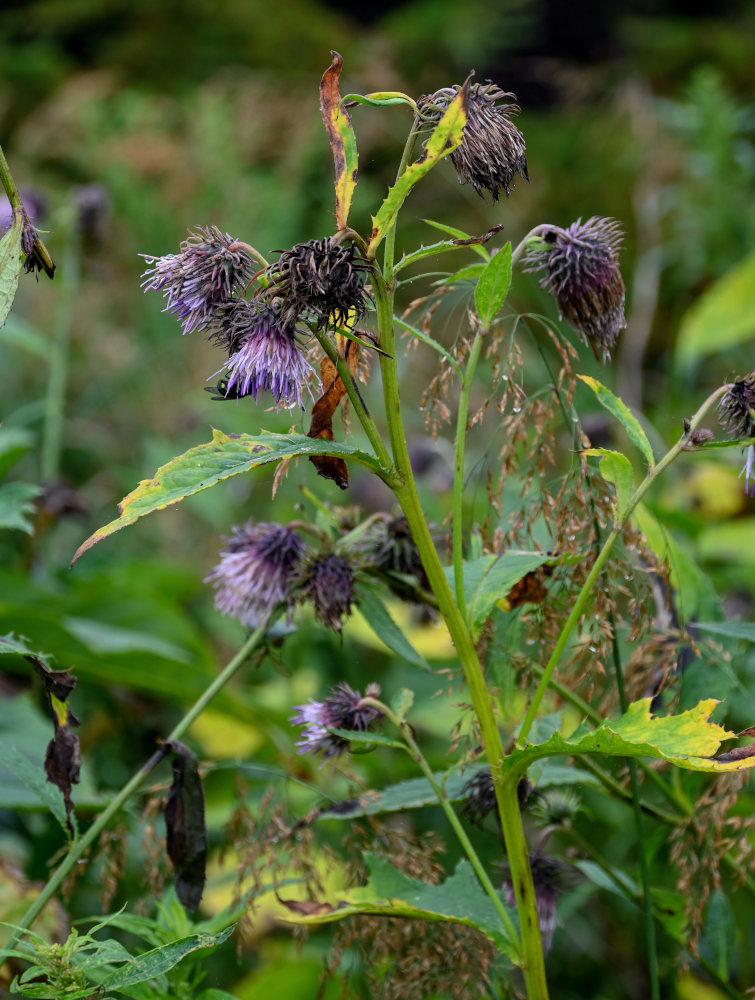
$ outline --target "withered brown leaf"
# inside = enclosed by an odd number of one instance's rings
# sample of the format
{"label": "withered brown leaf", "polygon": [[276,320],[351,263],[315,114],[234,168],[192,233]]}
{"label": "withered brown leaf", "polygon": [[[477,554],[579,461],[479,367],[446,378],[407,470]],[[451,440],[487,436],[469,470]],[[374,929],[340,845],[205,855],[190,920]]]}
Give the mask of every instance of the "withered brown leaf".
{"label": "withered brown leaf", "polygon": [[[336,409],[346,393],[346,387],[337,372],[335,364],[327,355],[321,359],[321,382],[325,390],[313,406],[308,436],[316,439],[334,441],[332,422]],[[320,476],[335,481],[342,490],[348,488],[349,478],[348,470],[345,460],[339,457],[332,456],[315,455],[309,457]],[[352,374],[356,371],[359,355],[359,346],[356,342],[339,338],[341,341],[345,340],[345,358]]]}
{"label": "withered brown leaf", "polygon": [[201,900],[204,886],[207,846],[205,819],[204,794],[196,756],[180,741],[172,740],[165,743],[166,751],[174,754],[172,762],[173,780],[165,805],[166,841],[168,854],[175,870],[174,884],[179,901],[189,911],[196,910]]}

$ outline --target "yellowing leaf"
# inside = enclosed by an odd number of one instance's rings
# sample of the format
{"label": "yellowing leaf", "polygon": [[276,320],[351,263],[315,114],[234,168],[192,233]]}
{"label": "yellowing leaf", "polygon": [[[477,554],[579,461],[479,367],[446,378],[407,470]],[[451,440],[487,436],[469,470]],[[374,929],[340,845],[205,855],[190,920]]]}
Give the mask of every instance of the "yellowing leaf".
{"label": "yellowing leaf", "polygon": [[333,153],[335,172],[336,210],[337,229],[342,229],[346,227],[350,207],[357,180],[358,156],[356,141],[349,115],[343,110],[339,87],[339,81],[343,60],[339,53],[332,51],[332,64],[324,73],[320,86],[320,104],[322,117]]}

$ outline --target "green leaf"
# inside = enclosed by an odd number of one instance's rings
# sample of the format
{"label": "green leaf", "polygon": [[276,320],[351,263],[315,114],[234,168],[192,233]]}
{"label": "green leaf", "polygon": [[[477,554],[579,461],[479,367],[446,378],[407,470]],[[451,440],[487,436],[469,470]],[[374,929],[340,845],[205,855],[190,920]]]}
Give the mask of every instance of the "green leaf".
{"label": "green leaf", "polygon": [[584,455],[600,457],[599,470],[603,478],[614,485],[616,493],[616,498],[614,510],[614,518],[617,523],[621,522],[626,515],[633,490],[634,477],[631,463],[622,453],[602,448],[590,448],[583,451]]}
{"label": "green leaf", "polygon": [[487,329],[506,299],[512,281],[512,265],[511,260],[512,254],[511,243],[507,242],[491,259],[478,281],[475,291],[475,306],[483,327]]}
{"label": "green leaf", "polygon": [[755,298],[755,251],[736,267],[713,284],[701,295],[682,318],[676,344],[675,361],[678,366],[686,367],[711,354],[747,341],[755,334],[755,314],[752,309]]}
{"label": "green leaf", "polygon": [[580,375],[576,376],[592,389],[601,405],[605,408],[622,424],[630,439],[640,451],[645,459],[649,469],[654,468],[655,462],[651,445],[640,423],[623,401],[595,379],[589,376]]}
{"label": "green leaf", "polygon": [[706,577],[691,555],[658,520],[645,504],[639,503],[633,512],[632,521],[642,531],[648,544],[658,557],[668,565],[671,583],[676,593],[677,608],[683,620],[689,620],[695,616],[710,586]]}
{"label": "green leaf", "polygon": [[646,698],[630,705],[626,713],[617,719],[604,721],[597,729],[587,731],[582,725],[569,739],[556,732],[546,742],[514,750],[504,761],[503,770],[517,779],[537,759],[560,755],[599,754],[663,759],[686,769],[711,772],[739,770],[755,766],[755,756],[720,760],[713,757],[723,740],[731,739],[735,735],[709,720],[709,715],[718,703],[717,699],[706,699],[691,709],[674,716],[652,717],[650,711],[651,698]]}
{"label": "green leaf", "polygon": [[66,808],[63,795],[59,788],[46,780],[42,762],[36,763],[31,760],[14,746],[3,742],[0,746],[0,758],[2,765],[10,772],[49,809],[62,828],[67,838],[70,838]]}
{"label": "green leaf", "polygon": [[[327,808],[322,811],[321,816],[327,819],[352,819],[367,815],[374,815],[437,805],[439,799],[427,778],[414,778],[391,785],[379,792],[371,791],[362,797],[351,800],[348,804],[336,803],[332,811]],[[486,765],[471,765],[463,773],[457,772],[448,773],[438,772],[433,775],[443,789],[447,800],[453,802],[463,800],[463,788],[469,780],[482,770],[488,769]]]}
{"label": "green leaf", "polygon": [[743,517],[734,521],[707,526],[700,533],[697,539],[697,550],[701,558],[726,562],[730,561],[748,566],[752,566],[752,554],[755,549],[755,517]]}
{"label": "green leaf", "polygon": [[694,629],[739,640],[744,640],[755,643],[755,623],[745,622],[700,622],[694,621]]}
{"label": "green leaf", "polygon": [[391,701],[391,709],[402,722],[408,714],[414,702],[414,693],[411,689],[405,688],[401,688],[394,696]]}
{"label": "green leaf", "polygon": [[[456,238],[467,240],[471,239],[471,235],[460,229],[429,219],[420,219],[424,222],[437,230],[444,232]],[[482,246],[478,244],[470,244],[472,250],[482,257],[486,264],[490,259],[490,253]]]}
{"label": "green leaf", "polygon": [[214,429],[212,441],[194,447],[160,467],[152,479],[144,480],[119,504],[120,516],[91,535],[76,551],[72,563],[93,545],[144,516],[213,486],[222,481],[268,463],[298,456],[329,455],[357,461],[383,477],[390,475],[372,456],[356,447],[297,434],[226,434]]}
{"label": "green leaf", "polygon": [[34,528],[31,520],[35,511],[34,499],[40,494],[40,487],[34,484],[18,482],[0,484],[0,528],[21,530],[29,534],[33,534]]}
{"label": "green leaf", "polygon": [[467,96],[467,87],[462,87],[457,96],[450,104],[425,144],[424,152],[420,159],[408,165],[396,182],[389,190],[387,196],[373,219],[373,229],[368,249],[368,256],[374,257],[376,250],[388,230],[394,223],[398,212],[413,186],[441,159],[450,153],[461,144],[463,130],[467,120],[466,104]]}
{"label": "green leaf", "polygon": [[21,251],[21,242],[22,228],[20,214],[14,213],[13,223],[11,227],[0,240],[0,327],[2,327],[14,301],[21,271],[22,256]]}
{"label": "green leaf", "polygon": [[135,957],[129,962],[106,977],[102,985],[107,989],[120,989],[150,980],[164,974],[193,952],[215,947],[226,941],[235,928],[235,924],[214,935],[193,934]]}
{"label": "green leaf", "polygon": [[[465,596],[468,609],[469,622],[476,638],[496,603],[508,594],[512,587],[529,572],[554,559],[549,553],[515,550],[510,550],[498,555],[486,555],[474,560],[464,562],[463,567]],[[443,568],[450,583],[453,584],[454,574],[453,566]]]}
{"label": "green leaf", "polygon": [[284,921],[297,924],[314,925],[328,923],[357,914],[368,914],[457,923],[476,928],[490,938],[499,949],[513,959],[517,957],[516,949],[505,933],[493,903],[480,887],[472,868],[466,859],[460,860],[453,874],[443,883],[436,885],[410,878],[393,867],[387,861],[367,851],[365,860],[370,876],[367,885],[338,892],[329,912],[306,915],[290,911],[281,916]]}
{"label": "green leaf", "polygon": [[469,281],[477,281],[486,268],[486,265],[482,263],[475,263],[460,269],[447,277],[441,278],[433,282],[433,286],[443,286],[464,280]]}
{"label": "green leaf", "polygon": [[364,746],[379,746],[388,747],[405,751],[407,750],[407,745],[397,740],[383,735],[379,733],[333,728],[329,728],[329,731],[353,744]]}
{"label": "green leaf", "polygon": [[407,662],[425,669],[429,669],[427,662],[415,649],[391,617],[389,612],[379,595],[375,591],[364,586],[359,586],[357,590],[357,603],[363,616],[379,639],[390,649]]}
{"label": "green leaf", "polygon": [[14,654],[24,656],[33,656],[43,661],[46,665],[50,666],[51,655],[44,653],[38,651],[28,645],[28,641],[23,637],[16,638],[13,633],[9,633],[0,637],[0,654]]}
{"label": "green leaf", "polygon": [[401,92],[376,92],[368,95],[352,94],[345,95],[342,99],[343,106],[351,101],[375,107],[391,106],[404,104],[416,109],[416,102],[405,94]]}

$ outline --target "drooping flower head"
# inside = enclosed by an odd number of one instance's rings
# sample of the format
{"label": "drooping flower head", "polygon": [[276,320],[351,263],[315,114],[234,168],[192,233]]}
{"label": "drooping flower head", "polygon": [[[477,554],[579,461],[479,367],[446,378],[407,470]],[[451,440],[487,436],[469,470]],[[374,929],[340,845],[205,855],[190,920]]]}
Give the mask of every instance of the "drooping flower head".
{"label": "drooping flower head", "polygon": [[297,596],[300,601],[311,601],[317,618],[327,627],[341,632],[344,617],[349,617],[354,599],[354,587],[355,575],[353,566],[347,557],[332,553],[319,554],[308,563],[303,572],[301,586]]}
{"label": "drooping flower head", "polygon": [[352,326],[364,315],[369,300],[364,287],[364,272],[370,265],[358,255],[353,245],[345,245],[332,236],[322,239],[297,244],[289,250],[282,251],[279,260],[268,268],[267,272],[270,282],[265,295],[281,297],[283,316],[290,325],[295,325],[299,318],[311,319],[319,329],[324,329],[329,325]]}
{"label": "drooping flower head", "polygon": [[[556,912],[556,905],[559,897],[577,874],[572,867],[561,861],[543,854],[533,853],[529,857],[535,891],[537,909],[544,953],[550,949],[557,921]],[[509,877],[504,884],[507,902],[510,907],[515,906],[515,895],[512,882]]]}
{"label": "drooping flower head", "polygon": [[213,226],[199,228],[180,244],[180,253],[158,257],[142,254],[147,263],[153,265],[144,272],[142,286],[145,290],[152,289],[162,292],[166,298],[166,311],[173,313],[182,322],[184,334],[200,329],[210,329],[217,308],[230,300],[233,294],[243,290],[256,271],[255,263],[246,246]]}
{"label": "drooping flower head", "polygon": [[298,344],[295,329],[282,319],[276,308],[257,301],[236,298],[220,307],[216,314],[212,336],[229,350],[229,358],[222,370],[226,371],[224,382],[225,398],[239,398],[250,394],[256,402],[260,393],[269,390],[278,405],[303,406],[303,390],[312,391],[308,386],[313,373]]}
{"label": "drooping flower head", "polygon": [[[376,707],[362,704],[362,695],[343,682],[331,690],[330,695],[322,702],[311,700],[307,705],[295,706],[298,713],[291,718],[291,722],[306,727],[298,744],[300,754],[310,753],[329,758],[340,755],[349,749],[348,740],[328,730],[341,729],[363,732],[370,730],[382,715]],[[371,682],[365,689],[365,697],[377,698],[380,694],[380,685]]]}
{"label": "drooping flower head", "polygon": [[[742,378],[736,378],[730,389],[722,397],[719,404],[719,420],[728,433],[735,437],[742,438],[755,436],[755,371]],[[755,446],[749,445],[746,449],[746,462],[741,474],[745,476],[746,493],[755,495]]]}
{"label": "drooping flower head", "polygon": [[[498,811],[496,794],[491,772],[489,768],[482,768],[466,782],[462,789],[463,806],[460,812],[476,825],[482,827],[483,822],[488,814],[493,813],[500,823]],[[520,809],[525,806],[533,792],[533,786],[525,774],[520,780],[517,787],[517,796]]]}
{"label": "drooping flower head", "polygon": [[625,287],[618,263],[618,252],[623,235],[616,220],[594,217],[583,223],[581,219],[564,229],[554,227],[545,232],[541,242],[529,249],[526,258],[526,270],[533,272],[542,271],[540,286],[555,296],[561,316],[582,336],[599,361],[607,362],[620,331],[626,326],[624,311]]}
{"label": "drooping flower head", "polygon": [[[514,95],[503,91],[488,80],[485,84],[472,84],[468,90],[467,121],[462,132],[462,143],[450,155],[460,183],[470,183],[481,197],[486,189],[497,202],[501,189],[509,196],[512,180],[516,173],[529,181],[524,137],[510,117],[521,109],[514,103],[507,103],[509,98],[515,99]],[[424,120],[437,123],[462,88],[456,84],[419,99],[418,106]]]}
{"label": "drooping flower head", "polygon": [[245,626],[256,627],[279,603],[288,599],[290,581],[299,567],[305,551],[304,543],[293,529],[274,523],[248,521],[244,526],[232,528],[232,534],[220,555],[220,561],[205,580],[216,585],[215,606],[223,613],[239,619]]}

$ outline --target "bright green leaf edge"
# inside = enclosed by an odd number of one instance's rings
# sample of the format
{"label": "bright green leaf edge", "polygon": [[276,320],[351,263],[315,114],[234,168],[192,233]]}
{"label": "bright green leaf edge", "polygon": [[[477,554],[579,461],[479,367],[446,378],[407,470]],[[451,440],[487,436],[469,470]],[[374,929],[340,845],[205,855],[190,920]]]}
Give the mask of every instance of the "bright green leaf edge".
{"label": "bright green leaf edge", "polygon": [[589,387],[595,394],[600,404],[612,414],[624,427],[630,439],[640,451],[645,459],[649,469],[654,468],[655,460],[651,445],[642,427],[625,403],[597,380],[589,376],[583,375],[576,376]]}
{"label": "bright green leaf edge", "polygon": [[546,742],[515,750],[504,760],[503,771],[512,779],[518,779],[534,761],[552,756],[586,754],[601,754],[613,756],[650,757],[664,760],[686,769],[709,772],[737,771],[755,766],[755,756],[733,761],[717,761],[713,756],[722,742],[736,735],[709,720],[709,716],[718,703],[717,699],[706,699],[693,708],[676,716],[653,717],[650,712],[651,698],[645,698],[630,705],[626,713],[618,719],[605,721],[596,729],[586,732],[581,728],[569,739],[556,732]]}
{"label": "bright green leaf edge", "polygon": [[233,476],[245,473],[258,466],[296,456],[330,455],[358,462],[388,481],[391,474],[371,455],[353,446],[311,438],[305,435],[263,433],[259,435],[239,434],[228,435],[214,428],[212,441],[194,447],[159,468],[152,479],[145,479],[119,503],[120,516],[95,532],[76,550],[72,564],[93,545],[148,514],[167,507]]}
{"label": "bright green leaf edge", "polygon": [[403,874],[383,859],[367,852],[364,858],[371,877],[365,886],[347,889],[340,892],[330,912],[307,915],[289,912],[279,914],[281,920],[292,924],[315,925],[329,923],[354,915],[365,914],[458,923],[480,930],[504,953],[516,961],[517,955],[512,944],[502,930],[499,917],[492,902],[480,888],[470,864],[466,859],[460,860],[453,874],[443,883],[436,885],[417,880]]}
{"label": "bright green leaf edge", "polygon": [[507,242],[491,259],[478,280],[475,291],[475,306],[483,327],[487,328],[503,304],[509,291],[512,279],[512,252],[511,243]]}

